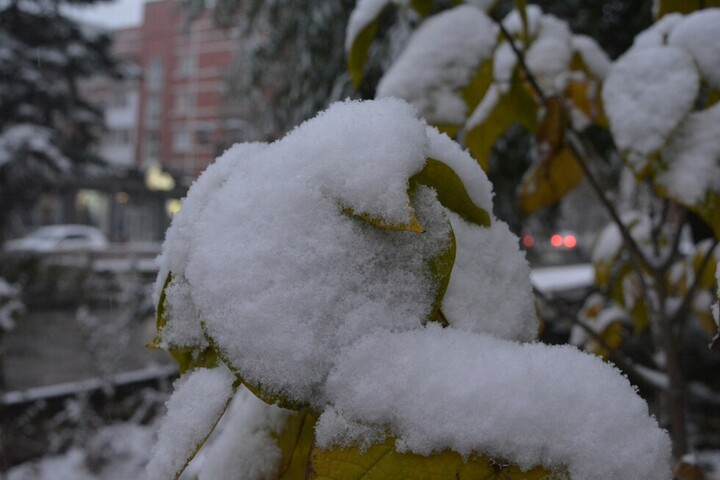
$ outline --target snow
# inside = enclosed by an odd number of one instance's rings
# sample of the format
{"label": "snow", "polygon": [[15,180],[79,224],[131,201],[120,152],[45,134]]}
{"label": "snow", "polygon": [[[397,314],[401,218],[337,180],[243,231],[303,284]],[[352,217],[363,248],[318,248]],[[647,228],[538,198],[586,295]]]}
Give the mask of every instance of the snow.
{"label": "snow", "polygon": [[465,131],[471,131],[488,118],[500,100],[501,92],[501,88],[496,84],[492,84],[466,123]]}
{"label": "snow", "polygon": [[542,15],[539,19],[538,32],[525,54],[525,60],[528,68],[534,75],[543,92],[547,94],[560,93],[565,87],[569,67],[573,54],[572,35],[568,26],[565,22],[551,15]]}
{"label": "snow", "polygon": [[[537,328],[527,262],[507,226],[494,218],[489,228],[469,224],[441,205],[434,190],[420,185],[409,192],[409,180],[432,157],[449,165],[465,183],[472,201],[491,213],[493,191],[483,171],[465,151],[420,119],[405,101],[389,98],[366,102],[348,101],[336,104],[280,140],[266,146],[234,147],[194,185],[165,242],[159,282],[169,270],[183,282],[167,289],[171,324],[184,308],[196,313],[204,334],[212,338],[229,366],[250,384],[323,413],[315,435],[321,447],[355,440],[366,445],[388,434],[396,437],[398,450],[425,454],[449,448],[466,456],[473,452],[500,457],[527,468],[537,464],[568,469],[575,480],[614,478],[669,478],[669,442],[626,379],[610,366],[571,348],[515,343],[534,339]],[[198,370],[185,377],[168,404],[168,415],[160,427],[160,441],[149,469],[152,478],[178,471],[193,448],[203,440],[224,405],[234,376],[223,365],[220,372]],[[249,477],[268,477],[279,454],[270,439],[280,431],[284,413],[249,396],[233,408],[202,462],[208,479],[241,470]],[[456,240],[456,258],[442,306],[450,327],[427,323],[438,289],[429,264],[448,249],[452,227]],[[198,331],[182,326],[174,341],[191,341]],[[425,232],[402,230],[414,216]]]}
{"label": "snow", "polygon": [[649,47],[655,47],[665,45],[668,37],[670,33],[674,28],[682,19],[684,15],[677,13],[671,13],[664,16],[650,27],[636,36],[631,49],[641,49]]}
{"label": "snow", "polygon": [[668,44],[677,46],[682,48],[692,55],[704,80],[714,89],[720,89],[720,9],[714,8],[696,11],[683,18],[672,30],[668,38]]}
{"label": "snow", "polygon": [[226,366],[222,366],[212,369],[199,368],[179,379],[176,383],[174,392],[167,403],[167,414],[162,420],[158,429],[158,439],[152,451],[152,457],[146,468],[147,480],[174,478],[183,468],[187,459],[194,453],[196,447],[202,443],[222,414],[229,399],[233,393],[232,387],[235,377]]}
{"label": "snow", "polygon": [[[532,4],[525,7],[528,26],[528,35],[531,39],[537,36],[541,26],[541,18],[543,15],[542,9],[536,5]],[[502,21],[503,25],[509,33],[519,36],[523,29],[522,17],[517,9],[513,9]]]}
{"label": "snow", "polygon": [[669,136],[692,108],[699,91],[699,78],[692,57],[680,48],[669,46],[667,47],[649,47],[641,49],[632,49],[614,63],[603,86],[602,95],[606,113],[610,121],[611,131],[618,147],[627,157],[636,172],[644,168],[647,157],[661,148]]}
{"label": "snow", "polygon": [[199,480],[216,480],[234,478],[241,478],[245,480],[259,480],[275,478],[282,454],[277,444],[276,440],[285,427],[288,416],[293,412],[266,404],[245,389],[241,389],[235,396],[217,430],[217,434],[212,437],[204,451],[198,476]]}
{"label": "snow", "polygon": [[497,27],[481,9],[467,4],[443,12],[428,19],[413,33],[405,49],[382,78],[377,88],[377,97],[396,97],[406,99],[416,107],[423,117],[433,124],[461,124],[467,116],[467,108],[459,90],[468,84],[482,62],[491,58],[497,38]]}
{"label": "snow", "polygon": [[515,343],[451,328],[429,325],[423,329],[399,333],[378,331],[347,350],[344,357],[328,378],[326,390],[332,409],[321,416],[316,431],[316,440],[321,448],[360,442],[365,431],[349,428],[353,421],[374,427],[376,436],[385,432],[397,438],[396,449],[426,455],[449,448],[465,456],[478,452],[506,459],[525,469],[540,465],[550,468],[566,467],[574,480],[639,479],[670,479],[670,440],[649,414],[647,406],[624,376],[616,369],[598,358],[580,352],[573,347]]}
{"label": "snow", "polygon": [[[251,150],[237,147],[229,152],[193,186],[165,241],[160,280],[168,269],[173,271],[173,283],[167,291],[171,326],[179,317],[178,328],[167,326],[163,333],[176,345],[196,344],[202,332],[192,319],[194,310],[231,364],[249,381],[302,402],[318,401],[316,394],[333,364],[338,351],[380,326],[401,330],[418,328],[426,321],[435,298],[436,284],[429,271],[430,261],[448,247],[450,225],[444,208],[438,203],[432,190],[420,187],[411,200],[408,196],[408,179],[423,167],[429,155],[447,163],[465,181],[469,195],[479,207],[492,211],[492,191],[489,181],[473,159],[447,138],[417,119],[410,105],[394,98],[367,102],[346,102],[337,104],[273,144]],[[343,208],[390,223],[409,223],[408,213],[413,210],[426,233],[384,231],[346,212]],[[527,269],[520,251],[514,251],[521,267]],[[482,272],[468,272],[464,275],[484,276]],[[497,273],[513,273],[496,266]],[[495,279],[500,286],[506,280]]]}
{"label": "snow", "polygon": [[592,265],[588,264],[580,264],[578,265],[571,265],[547,267],[533,268],[530,278],[533,286],[546,294],[554,292],[560,292],[580,288],[587,288],[594,284],[594,270]]}
{"label": "snow", "polygon": [[353,44],[360,33],[365,28],[377,18],[385,7],[391,3],[391,0],[358,0],[356,5],[348,21],[345,42],[345,51],[349,54]]}
{"label": "snow", "polygon": [[596,79],[601,81],[605,79],[611,67],[611,60],[593,38],[583,35],[573,35],[571,40],[573,50],[579,54],[588,68],[590,74]]}
{"label": "snow", "polygon": [[670,138],[669,142],[661,151],[662,160],[667,167],[666,171],[660,173],[657,178],[658,184],[666,188],[670,196],[687,205],[697,205],[704,201],[707,192],[720,190],[720,139],[720,103],[705,110],[692,113],[683,121]]}
{"label": "snow", "polygon": [[19,124],[11,126],[0,132],[0,167],[12,161],[30,154],[42,155],[47,158],[53,167],[61,171],[68,171],[70,167],[70,162],[65,155],[61,152],[53,145],[52,130],[48,128],[32,124]]}
{"label": "snow", "polygon": [[456,215],[451,214],[451,221],[457,244],[456,260],[441,310],[451,326],[469,331],[492,334],[500,338],[530,341],[534,339],[539,328],[530,281],[530,267],[520,251],[518,240],[503,221],[495,220],[490,228],[484,228],[469,224]]}
{"label": "snow", "polygon": [[105,426],[92,434],[83,447],[74,447],[60,455],[49,455],[35,461],[27,462],[9,469],[5,478],[9,480],[125,480],[133,478],[143,478],[143,472],[152,444],[152,427],[137,425],[130,423],[120,423]]}

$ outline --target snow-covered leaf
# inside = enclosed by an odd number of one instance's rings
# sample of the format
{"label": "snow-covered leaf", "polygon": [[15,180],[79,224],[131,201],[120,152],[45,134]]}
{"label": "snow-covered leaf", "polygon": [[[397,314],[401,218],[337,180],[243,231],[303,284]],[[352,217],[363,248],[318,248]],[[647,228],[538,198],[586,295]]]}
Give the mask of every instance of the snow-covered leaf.
{"label": "snow-covered leaf", "polygon": [[[450,133],[466,119],[469,110],[473,108],[489,83],[492,68],[484,65],[491,58],[497,41],[497,26],[481,9],[470,5],[462,5],[433,16],[425,21],[413,34],[399,57],[386,72],[377,87],[377,97],[398,97],[409,101],[430,124],[441,126]],[[478,88],[478,92],[471,92],[470,88]]]}
{"label": "snow-covered leaf", "polygon": [[173,394],[167,403],[167,412],[159,427],[158,438],[146,470],[148,480],[166,480],[178,477],[202,446],[217,424],[228,405],[234,390],[234,377],[225,365],[212,369],[199,368],[179,379]]}
{"label": "snow-covered leaf", "polygon": [[486,171],[489,166],[489,157],[495,143],[514,123],[519,123],[529,130],[534,131],[537,126],[537,104],[520,79],[519,75],[516,71],[509,92],[501,92],[500,88],[495,84],[490,87],[487,93],[467,122],[465,129],[464,141],[473,156]]}
{"label": "snow-covered leaf", "polygon": [[422,170],[410,178],[410,184],[425,185],[432,188],[436,191],[438,199],[443,206],[458,214],[468,222],[483,226],[490,226],[490,214],[475,204],[469,195],[462,180],[452,168],[440,160],[429,158]]}
{"label": "snow-covered leaf", "polygon": [[363,78],[365,65],[367,61],[371,44],[375,38],[377,31],[380,16],[383,12],[392,2],[391,0],[359,0],[349,19],[346,34],[345,47],[349,71],[353,82],[357,89]]}
{"label": "snow-covered leaf", "polygon": [[631,50],[616,61],[603,85],[602,94],[605,110],[610,122],[611,131],[618,147],[625,156],[631,168],[637,173],[642,173],[648,168],[648,158],[660,149],[674,130],[692,109],[699,91],[699,76],[692,57],[679,47],[661,46]]}

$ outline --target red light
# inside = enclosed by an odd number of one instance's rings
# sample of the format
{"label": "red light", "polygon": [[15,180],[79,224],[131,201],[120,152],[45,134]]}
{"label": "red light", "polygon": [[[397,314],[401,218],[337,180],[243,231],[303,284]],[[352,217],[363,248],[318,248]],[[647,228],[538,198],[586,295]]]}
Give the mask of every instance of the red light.
{"label": "red light", "polygon": [[534,246],[535,242],[534,237],[530,235],[526,235],[522,237],[522,242],[525,248],[531,248]]}
{"label": "red light", "polygon": [[568,235],[564,237],[563,242],[564,246],[570,249],[574,248],[576,246],[577,242],[576,237],[573,235]]}
{"label": "red light", "polygon": [[550,242],[552,246],[558,248],[562,246],[563,244],[563,238],[560,234],[556,234],[551,237]]}

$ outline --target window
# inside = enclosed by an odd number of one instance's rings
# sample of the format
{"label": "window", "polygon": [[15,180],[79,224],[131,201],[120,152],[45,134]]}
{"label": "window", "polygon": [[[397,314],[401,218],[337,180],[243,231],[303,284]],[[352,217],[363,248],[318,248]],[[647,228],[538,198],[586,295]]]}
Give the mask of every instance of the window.
{"label": "window", "polygon": [[195,55],[185,55],[178,58],[178,62],[177,71],[177,76],[182,77],[192,77],[195,73],[197,64]]}
{"label": "window", "polygon": [[195,95],[191,93],[186,93],[177,95],[175,99],[175,109],[176,113],[183,114],[187,114],[192,112],[195,106]]}
{"label": "window", "polygon": [[162,58],[154,58],[149,64],[147,72],[146,81],[147,87],[150,91],[154,91],[161,90],[163,85],[164,79],[164,62]]}
{"label": "window", "polygon": [[158,131],[152,130],[145,132],[143,150],[143,157],[146,164],[157,162],[159,161],[160,151],[160,136]]}
{"label": "window", "polygon": [[156,94],[154,95],[149,95],[146,100],[145,107],[145,122],[151,125],[156,125],[160,122],[162,114],[162,100],[160,96]]}
{"label": "window", "polygon": [[173,141],[173,151],[180,153],[186,153],[190,151],[191,145],[191,137],[188,131],[184,130],[178,130],[174,132]]}

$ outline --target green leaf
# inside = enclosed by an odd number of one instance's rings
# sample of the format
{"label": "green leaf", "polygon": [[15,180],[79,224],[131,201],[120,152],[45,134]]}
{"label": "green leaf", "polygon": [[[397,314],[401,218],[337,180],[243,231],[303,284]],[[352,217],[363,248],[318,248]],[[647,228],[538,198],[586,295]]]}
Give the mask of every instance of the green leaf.
{"label": "green leaf", "polygon": [[147,346],[148,348],[161,349],[160,345],[161,341],[159,334],[162,329],[167,323],[168,319],[166,309],[166,291],[173,278],[172,272],[168,272],[164,281],[156,308],[156,332],[157,334],[151,342]]}
{"label": "green leaf", "polygon": [[169,352],[178,365],[180,375],[197,367],[214,368],[217,364],[219,358],[216,350],[211,346],[204,347],[198,346],[183,347],[161,346],[162,342],[160,333],[171,319],[167,307],[167,289],[172,282],[173,278],[172,272],[168,272],[166,277],[160,294],[156,311],[156,327],[157,335],[147,346],[148,348],[159,349],[164,349]]}
{"label": "green leaf", "polygon": [[489,111],[482,120],[468,128],[463,141],[484,170],[488,170],[490,154],[495,143],[510,127],[516,123],[523,125],[528,131],[534,131],[537,127],[537,119],[538,105],[528,90],[522,82],[516,70],[509,91],[505,93],[501,93],[497,85],[493,85],[488,91],[478,107],[483,108],[487,107]]}
{"label": "green leaf", "polygon": [[427,16],[432,10],[433,4],[433,0],[411,0],[410,6],[422,16]]}
{"label": "green leaf", "polygon": [[438,288],[430,317],[430,321],[439,323],[444,326],[448,326],[449,323],[442,313],[441,308],[443,299],[447,290],[452,270],[455,263],[457,245],[455,236],[451,227],[450,230],[450,241],[445,251],[438,256],[432,259],[430,265],[430,270],[434,279],[436,280]]}
{"label": "green leaf", "polygon": [[277,445],[281,452],[281,459],[277,479],[284,480],[304,479],[307,471],[307,466],[314,438],[314,430],[317,418],[310,410],[303,410],[289,415],[284,430],[278,435],[274,435]]}
{"label": "green leaf", "polygon": [[348,62],[348,69],[355,89],[359,88],[363,78],[365,66],[368,58],[371,45],[376,36],[379,23],[379,19],[382,14],[391,3],[389,0],[385,0],[383,7],[379,8],[376,17],[371,19],[365,26],[363,26],[357,35],[352,41],[347,60]]}
{"label": "green leaf", "polygon": [[[469,83],[461,89],[461,94],[470,112],[474,110],[486,94],[493,81],[493,63],[492,58],[481,63],[475,73],[471,78]],[[449,136],[455,136],[448,133]]]}
{"label": "green leaf", "polygon": [[564,148],[554,156],[538,162],[531,167],[526,173],[519,188],[519,200],[522,210],[527,214],[534,212],[539,209],[555,203],[579,184],[583,177],[583,173],[572,151],[568,148]]}
{"label": "green leaf", "polygon": [[720,0],[657,0],[655,6],[656,19],[658,19],[669,13],[676,12],[684,14],[687,14],[703,8],[720,7]]}
{"label": "green leaf", "polygon": [[524,45],[529,45],[529,25],[527,13],[526,9],[527,5],[526,0],[514,0],[515,9],[519,12],[522,24],[522,34],[521,38]]}
{"label": "green leaf", "polygon": [[475,205],[468,194],[463,182],[454,170],[440,160],[428,158],[424,168],[410,178],[411,188],[418,183],[435,189],[438,199],[442,205],[461,216],[468,222],[483,226],[489,227],[491,222],[489,213],[483,209]]}
{"label": "green leaf", "polygon": [[314,447],[311,453],[308,479],[317,480],[391,480],[402,479],[425,480],[553,480],[568,479],[567,475],[561,472],[555,473],[539,467],[523,472],[517,467],[504,462],[490,459],[484,456],[472,455],[466,460],[456,453],[448,450],[428,456],[396,452],[394,445],[396,441],[392,438],[388,438],[383,443],[372,446],[365,450],[355,447],[324,450]]}

